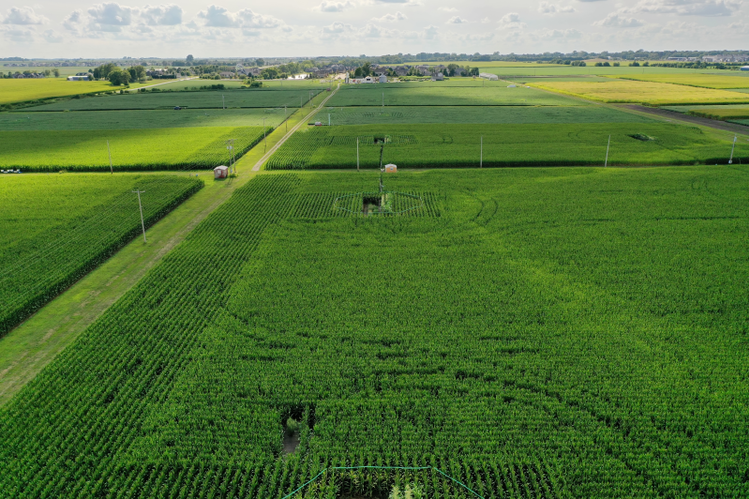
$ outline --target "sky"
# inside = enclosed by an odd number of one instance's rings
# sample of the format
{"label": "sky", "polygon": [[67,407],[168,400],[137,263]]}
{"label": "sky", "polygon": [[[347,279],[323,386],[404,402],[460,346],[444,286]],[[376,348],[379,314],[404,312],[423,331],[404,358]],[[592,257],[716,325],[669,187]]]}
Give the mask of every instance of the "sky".
{"label": "sky", "polygon": [[53,58],[95,58],[148,57],[183,58],[190,53],[196,57],[351,56],[425,52],[486,53],[530,53],[583,50],[590,52],[632,50],[736,50],[749,48],[749,8],[740,0],[514,0],[278,0],[259,2],[224,0],[185,0],[178,3],[152,4],[132,1],[100,3],[82,0],[26,2],[5,0],[0,8],[0,57]]}

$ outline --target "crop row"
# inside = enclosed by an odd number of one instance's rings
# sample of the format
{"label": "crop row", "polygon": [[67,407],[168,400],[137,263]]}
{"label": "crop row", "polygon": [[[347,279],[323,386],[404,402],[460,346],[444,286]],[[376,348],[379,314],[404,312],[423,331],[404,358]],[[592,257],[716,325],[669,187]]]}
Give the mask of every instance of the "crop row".
{"label": "crop row", "polygon": [[[98,206],[81,214],[65,226],[53,228],[58,235],[52,240],[44,230],[25,245],[33,248],[27,252],[15,253],[13,260],[6,260],[0,271],[0,301],[4,304],[0,313],[0,336],[44,305],[77,280],[104,261],[128,242],[142,229],[137,199],[129,189],[113,198],[106,206]],[[142,180],[136,187],[145,191],[142,195],[144,222],[147,228],[202,187],[203,183],[196,179],[169,177],[155,177]],[[44,196],[43,192],[34,192],[33,196]]]}
{"label": "crop row", "polygon": [[[746,495],[747,353],[741,346],[747,311],[742,253],[748,219],[740,167],[630,170],[578,169],[404,172],[385,177],[389,191],[418,193],[438,201],[440,217],[325,217],[329,204],[339,193],[375,191],[376,173],[259,174],[207,219],[0,412],[0,488],[13,498],[64,497],[281,498],[331,466],[401,466],[438,468],[488,499],[511,497],[741,497]],[[435,498],[475,497],[435,471],[360,469],[325,474],[294,497],[331,499],[415,488]]]}

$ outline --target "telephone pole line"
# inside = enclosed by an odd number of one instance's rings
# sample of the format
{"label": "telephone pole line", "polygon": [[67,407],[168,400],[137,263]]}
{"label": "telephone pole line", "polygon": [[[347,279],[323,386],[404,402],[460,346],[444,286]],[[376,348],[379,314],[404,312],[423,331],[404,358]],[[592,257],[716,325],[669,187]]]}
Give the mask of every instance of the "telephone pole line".
{"label": "telephone pole line", "polygon": [[113,168],[112,163],[111,152],[109,142],[107,139],[107,144],[109,159],[110,167],[110,171],[112,175],[113,173]]}
{"label": "telephone pole line", "polygon": [[142,228],[143,234],[144,242],[147,242],[146,237],[142,207],[141,198],[140,194],[145,192],[147,191],[135,190],[131,192],[137,193],[139,205],[141,221]]}

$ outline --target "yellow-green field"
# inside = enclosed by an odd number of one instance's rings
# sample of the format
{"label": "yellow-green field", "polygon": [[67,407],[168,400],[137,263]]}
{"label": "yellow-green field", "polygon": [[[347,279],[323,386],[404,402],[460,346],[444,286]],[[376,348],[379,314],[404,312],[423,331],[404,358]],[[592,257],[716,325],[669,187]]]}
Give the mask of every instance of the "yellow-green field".
{"label": "yellow-green field", "polygon": [[719,108],[712,107],[710,108],[694,108],[689,111],[688,114],[720,120],[749,119],[749,108],[731,108],[733,107]]}
{"label": "yellow-green field", "polygon": [[632,75],[610,76],[616,78],[661,83],[667,83],[715,89],[749,88],[749,75],[745,76],[738,76],[734,74],[705,74],[691,73],[685,74],[672,73],[668,74],[650,74]]}
{"label": "yellow-green field", "polygon": [[697,104],[749,103],[749,95],[728,91],[662,83],[614,79],[606,82],[559,82],[529,83],[530,86],[564,94],[607,103],[641,103],[655,105]]}
{"label": "yellow-green field", "polygon": [[54,97],[62,97],[81,94],[115,90],[119,87],[112,86],[109,82],[89,81],[68,81],[63,78],[45,78],[41,79],[0,79],[0,104],[7,104]]}

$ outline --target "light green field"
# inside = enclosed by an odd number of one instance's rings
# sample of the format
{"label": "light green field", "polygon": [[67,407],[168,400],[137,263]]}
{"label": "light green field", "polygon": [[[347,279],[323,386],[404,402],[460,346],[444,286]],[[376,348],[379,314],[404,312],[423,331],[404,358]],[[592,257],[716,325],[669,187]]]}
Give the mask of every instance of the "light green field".
{"label": "light green field", "polygon": [[89,66],[59,66],[39,67],[28,66],[18,67],[11,67],[4,65],[9,63],[0,63],[0,71],[7,74],[7,72],[15,73],[17,71],[22,73],[27,70],[34,72],[43,72],[46,70],[52,70],[56,67],[59,71],[61,77],[66,77],[72,75],[76,75],[77,73],[86,72],[94,68]]}
{"label": "light green field", "polygon": [[269,126],[275,127],[284,120],[284,109],[280,108],[265,109],[250,108],[246,109],[213,109],[207,110],[185,109],[178,111],[173,110],[115,111],[35,112],[22,111],[7,113],[0,113],[0,131],[53,130],[94,130],[191,127],[220,127]]}
{"label": "light green field", "polygon": [[0,132],[0,166],[35,171],[56,171],[62,169],[74,171],[109,170],[107,144],[109,140],[114,170],[152,170],[214,167],[227,162],[230,156],[226,149],[226,140],[235,138],[234,149],[238,157],[263,138],[263,127],[251,127],[210,127],[98,130],[33,131],[12,131]]}
{"label": "light green field", "polygon": [[[221,84],[230,89],[240,89],[244,84],[244,80],[220,80],[196,79],[182,82],[171,82],[155,87],[164,90],[173,90],[177,91],[188,90],[199,90],[200,87]],[[315,89],[327,88],[329,84],[323,84],[318,80],[280,80],[276,81],[262,81],[262,89],[286,90]],[[158,83],[155,79],[149,84]]]}
{"label": "light green field", "polygon": [[693,73],[685,74],[658,74],[618,76],[618,77],[633,80],[675,84],[706,88],[719,89],[749,88],[749,74],[734,71],[723,74],[697,74]]}
{"label": "light green field", "polygon": [[506,83],[487,86],[482,86],[480,80],[474,85],[450,85],[451,81],[442,82],[375,84],[348,85],[342,88],[327,104],[331,107],[371,106],[380,106],[384,100],[385,106],[505,106],[547,105],[583,105],[584,103],[558,95],[520,86],[509,88]]}
{"label": "light green field", "polygon": [[0,79],[0,104],[7,104],[34,100],[93,93],[105,91],[113,91],[119,89],[108,82],[92,81],[68,81],[63,78],[44,78],[42,79]]}
{"label": "light green field", "polygon": [[534,82],[530,86],[564,94],[607,103],[644,103],[653,105],[700,104],[745,103],[749,102],[749,96],[724,90],[719,90],[662,83],[616,79],[605,82],[587,82],[583,81],[569,82]]}
{"label": "light green field", "polygon": [[[609,135],[611,139],[608,164],[618,166],[696,164],[726,164],[732,147],[728,136],[694,127],[658,122],[626,123],[608,123],[551,125],[547,124],[478,125],[474,124],[365,125],[355,126],[311,127],[292,136],[267,162],[266,169],[351,169],[357,166],[357,139],[361,168],[379,168],[380,145],[375,143],[375,137],[385,137],[383,164],[393,163],[403,168],[478,167],[480,163],[483,137],[483,167],[604,165]],[[736,145],[735,158],[749,159],[749,143],[744,142]]]}
{"label": "light green field", "polygon": [[334,126],[346,125],[428,123],[437,124],[468,124],[472,123],[501,124],[542,123],[557,124],[631,122],[639,123],[654,122],[650,118],[601,106],[419,106],[390,106],[383,108],[377,106],[361,107],[330,107],[320,111],[313,119],[326,125],[330,124]]}

